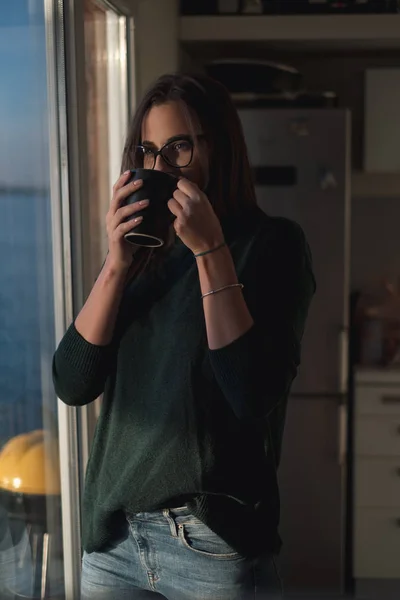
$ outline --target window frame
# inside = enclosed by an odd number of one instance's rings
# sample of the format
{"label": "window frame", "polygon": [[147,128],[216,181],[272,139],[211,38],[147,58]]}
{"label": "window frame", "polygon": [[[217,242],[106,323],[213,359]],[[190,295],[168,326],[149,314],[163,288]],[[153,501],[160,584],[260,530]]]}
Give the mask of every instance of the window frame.
{"label": "window frame", "polygon": [[[86,132],[85,65],[81,58],[84,54],[84,22],[83,3],[79,0],[43,0],[46,20],[46,48],[49,125],[51,218],[52,222],[54,293],[56,346],[82,304],[93,283],[88,281],[86,266],[87,247],[85,235],[87,216],[85,205],[88,161]],[[80,595],[81,561],[81,509],[84,475],[97,414],[96,403],[80,409],[68,407],[58,399],[58,431],[59,435],[65,594],[65,600],[76,600]],[[133,108],[135,95],[134,80],[134,41],[133,14],[136,2],[116,0],[112,2],[100,0],[102,4],[126,19],[126,29],[128,68],[128,119]]]}

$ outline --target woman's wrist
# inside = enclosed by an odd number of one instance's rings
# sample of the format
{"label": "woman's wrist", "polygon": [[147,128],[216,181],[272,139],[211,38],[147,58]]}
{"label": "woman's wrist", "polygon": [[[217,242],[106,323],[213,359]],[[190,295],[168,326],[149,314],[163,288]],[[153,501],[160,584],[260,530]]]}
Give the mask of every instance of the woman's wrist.
{"label": "woman's wrist", "polygon": [[223,241],[219,243],[211,246],[208,249],[196,252],[194,252],[194,257],[197,259],[213,253],[217,252],[226,246],[226,243],[227,242]]}
{"label": "woman's wrist", "polygon": [[126,278],[131,267],[132,266],[127,264],[116,261],[108,255],[103,268],[103,275],[106,280],[114,280],[118,281],[125,282]]}
{"label": "woman's wrist", "polygon": [[196,259],[198,268],[202,294],[206,293],[212,289],[219,288],[223,286],[238,283],[238,280],[233,260],[228,247],[225,245],[217,251],[204,255]]}

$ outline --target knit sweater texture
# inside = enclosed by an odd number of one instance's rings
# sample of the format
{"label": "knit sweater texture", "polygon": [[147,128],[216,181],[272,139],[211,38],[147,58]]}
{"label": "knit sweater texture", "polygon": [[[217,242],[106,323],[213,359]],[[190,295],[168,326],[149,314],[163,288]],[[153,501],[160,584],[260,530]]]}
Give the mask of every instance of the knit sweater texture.
{"label": "knit sweater texture", "polygon": [[211,351],[208,346],[197,266],[192,254],[179,240],[172,247],[159,270],[146,272],[126,285],[112,342],[107,346],[94,345],[85,340],[72,324],[59,344],[53,359],[53,380],[58,397],[70,406],[81,406],[91,402],[104,392],[101,413],[98,421],[86,475],[83,511],[83,546],[88,553],[105,550],[123,536],[127,515],[173,507],[185,500],[193,513],[245,557],[279,550],[279,498],[277,475],[288,395],[300,362],[300,346],[309,306],[315,287],[309,248],[301,227],[286,219],[269,217],[257,207],[243,215],[226,219],[222,223],[225,237],[234,261],[239,281],[244,284],[243,294],[254,321],[251,329],[226,347]]}

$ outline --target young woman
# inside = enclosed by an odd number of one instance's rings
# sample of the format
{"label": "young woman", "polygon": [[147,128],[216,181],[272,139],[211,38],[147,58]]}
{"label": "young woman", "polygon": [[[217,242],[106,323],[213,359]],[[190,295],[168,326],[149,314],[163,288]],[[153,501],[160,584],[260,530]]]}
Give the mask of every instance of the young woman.
{"label": "young woman", "polygon": [[[163,597],[169,600],[236,600],[277,597],[280,582],[273,563],[280,544],[278,533],[279,501],[276,475],[288,394],[300,360],[300,344],[314,285],[309,249],[301,228],[287,219],[270,217],[258,210],[240,121],[227,91],[217,82],[201,76],[168,75],[160,78],[141,101],[129,132],[123,158],[123,173],[116,184],[106,221],[110,252],[86,303],[56,350],[53,369],[57,395],[70,406],[87,405],[104,391],[104,398],[87,472],[84,501],[82,598],[86,599]],[[142,184],[128,183],[130,169],[140,166],[170,172],[180,177],[178,187],[168,204],[174,219],[174,238],[164,251],[132,251],[123,236],[133,225],[124,221],[144,206],[124,206],[124,199]]]}

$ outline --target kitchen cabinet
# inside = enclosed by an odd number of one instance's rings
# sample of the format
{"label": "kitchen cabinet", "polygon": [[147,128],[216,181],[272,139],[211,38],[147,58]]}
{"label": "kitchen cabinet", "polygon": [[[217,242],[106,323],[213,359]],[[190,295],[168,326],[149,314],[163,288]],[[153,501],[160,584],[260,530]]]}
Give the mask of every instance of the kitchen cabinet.
{"label": "kitchen cabinet", "polygon": [[354,445],[353,550],[354,578],[358,580],[400,579],[400,370],[379,370],[359,369],[355,375]]}

